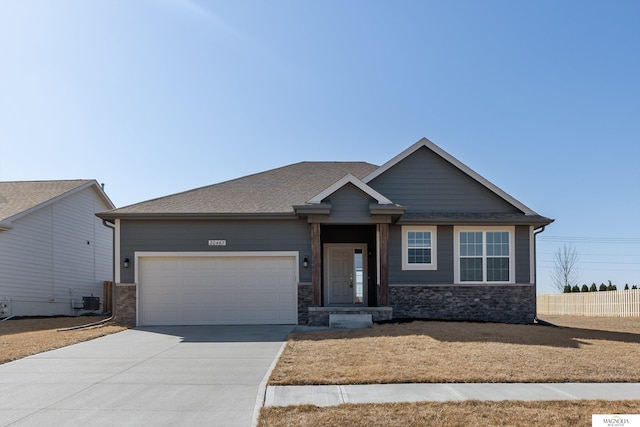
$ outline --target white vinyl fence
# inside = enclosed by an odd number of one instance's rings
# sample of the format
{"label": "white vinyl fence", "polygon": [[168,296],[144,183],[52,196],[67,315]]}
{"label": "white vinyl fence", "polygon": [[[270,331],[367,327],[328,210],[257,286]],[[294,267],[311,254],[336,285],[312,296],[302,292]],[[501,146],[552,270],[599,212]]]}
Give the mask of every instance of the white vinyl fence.
{"label": "white vinyl fence", "polygon": [[551,294],[541,294],[537,295],[537,315],[563,315],[586,316],[612,316],[623,317],[640,316],[640,288],[635,290],[609,291]]}

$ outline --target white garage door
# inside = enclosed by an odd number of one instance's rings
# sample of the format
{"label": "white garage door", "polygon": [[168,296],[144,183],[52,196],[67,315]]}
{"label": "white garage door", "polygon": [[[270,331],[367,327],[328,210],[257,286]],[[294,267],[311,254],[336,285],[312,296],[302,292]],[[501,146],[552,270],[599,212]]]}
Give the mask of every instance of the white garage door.
{"label": "white garage door", "polygon": [[218,324],[297,324],[297,264],[295,256],[267,256],[261,255],[235,256],[138,256],[138,325],[195,325]]}

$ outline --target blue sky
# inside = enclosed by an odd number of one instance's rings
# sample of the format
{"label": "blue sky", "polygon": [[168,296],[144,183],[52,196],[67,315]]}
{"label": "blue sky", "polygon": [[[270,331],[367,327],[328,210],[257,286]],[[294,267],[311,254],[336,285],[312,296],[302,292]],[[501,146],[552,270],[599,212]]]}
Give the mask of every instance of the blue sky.
{"label": "blue sky", "polygon": [[97,179],[118,207],[305,160],[362,160],[380,165],[424,136],[539,213],[557,220],[538,238],[538,291],[551,293],[552,254],[565,243],[577,247],[581,282],[640,284],[640,1],[556,1],[340,1],[57,0],[0,0],[0,180]]}

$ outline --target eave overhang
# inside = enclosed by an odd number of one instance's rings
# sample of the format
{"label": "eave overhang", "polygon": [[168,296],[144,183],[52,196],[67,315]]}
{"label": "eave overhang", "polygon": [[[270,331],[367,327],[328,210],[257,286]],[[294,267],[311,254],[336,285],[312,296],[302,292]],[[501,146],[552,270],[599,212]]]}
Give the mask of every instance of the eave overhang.
{"label": "eave overhang", "polygon": [[[394,222],[403,215],[406,209],[405,207],[397,204],[388,205],[384,204],[370,203],[369,208],[370,216],[375,223],[377,219],[385,223]],[[309,218],[313,217],[313,219],[322,222],[330,220],[331,211],[332,205],[327,203],[320,203],[318,204],[312,204],[298,205],[293,207],[299,218]]]}
{"label": "eave overhang", "polygon": [[538,215],[530,215],[510,213],[470,213],[448,212],[421,212],[419,213],[411,213],[403,215],[396,223],[403,225],[415,225],[419,224],[432,225],[526,225],[539,227],[551,224],[555,220]]}
{"label": "eave overhang", "polygon": [[309,204],[299,205],[293,206],[294,211],[298,217],[304,218],[309,215],[329,215],[331,210],[332,205],[327,203],[320,203],[316,204]]}
{"label": "eave overhang", "polygon": [[112,214],[108,212],[95,214],[98,217],[112,223],[117,219],[124,220],[247,220],[270,219],[298,219],[297,215],[293,212],[259,213],[122,213]]}
{"label": "eave overhang", "polygon": [[390,215],[399,217],[405,213],[406,207],[397,204],[389,205],[385,205],[372,203],[368,206],[372,215]]}

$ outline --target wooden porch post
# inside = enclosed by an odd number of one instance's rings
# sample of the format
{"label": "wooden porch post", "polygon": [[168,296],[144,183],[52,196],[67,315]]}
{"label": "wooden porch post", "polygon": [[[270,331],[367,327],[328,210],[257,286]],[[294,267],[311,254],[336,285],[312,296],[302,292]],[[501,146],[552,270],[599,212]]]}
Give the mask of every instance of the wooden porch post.
{"label": "wooden porch post", "polygon": [[388,306],[389,302],[388,265],[388,246],[389,228],[389,224],[383,223],[379,223],[378,227],[380,243],[380,284],[380,302],[381,306]]}
{"label": "wooden porch post", "polygon": [[321,277],[322,267],[320,225],[319,223],[311,223],[311,235],[312,257],[312,304],[317,307],[321,306]]}

